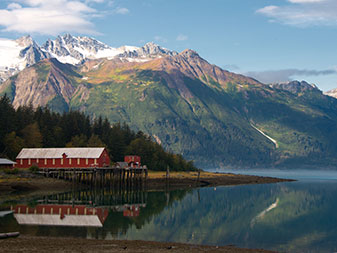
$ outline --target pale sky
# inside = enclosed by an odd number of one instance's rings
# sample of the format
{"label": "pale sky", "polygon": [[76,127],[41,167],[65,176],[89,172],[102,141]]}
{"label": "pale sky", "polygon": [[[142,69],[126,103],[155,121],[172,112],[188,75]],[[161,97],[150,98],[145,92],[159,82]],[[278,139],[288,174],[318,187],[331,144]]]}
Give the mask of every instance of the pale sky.
{"label": "pale sky", "polygon": [[265,83],[298,79],[314,83],[324,91],[337,87],[337,0],[0,0],[0,37],[13,39],[29,34],[41,45],[47,38],[53,39],[57,35],[67,33],[94,37],[110,46],[117,47],[124,45],[141,46],[148,42],[152,41],[162,46],[179,52],[187,48],[195,50],[204,58],[210,62],[233,72],[247,74]]}

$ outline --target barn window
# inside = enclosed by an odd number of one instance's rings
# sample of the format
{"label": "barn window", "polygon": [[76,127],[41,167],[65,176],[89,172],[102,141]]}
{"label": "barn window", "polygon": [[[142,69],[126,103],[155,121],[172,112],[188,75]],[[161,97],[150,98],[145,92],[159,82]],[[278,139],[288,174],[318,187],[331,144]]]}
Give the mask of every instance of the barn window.
{"label": "barn window", "polygon": [[81,164],[80,163],[80,158],[77,158],[77,165]]}
{"label": "barn window", "polygon": [[44,162],[44,164],[47,165],[47,159],[45,157]]}
{"label": "barn window", "polygon": [[36,162],[37,163],[39,163],[39,159],[37,157]]}
{"label": "barn window", "polygon": [[20,164],[23,165],[23,159],[20,159]]}
{"label": "barn window", "polygon": [[95,157],[94,162],[95,166],[97,163],[97,159]]}
{"label": "barn window", "polygon": [[86,158],[86,165],[88,165],[89,161],[88,162],[88,158]]}
{"label": "barn window", "polygon": [[31,159],[29,157],[28,161],[28,165],[31,165]]}
{"label": "barn window", "polygon": [[69,165],[73,164],[72,163],[72,159],[70,157],[69,159]]}
{"label": "barn window", "polygon": [[63,157],[61,160],[61,165],[63,165]]}
{"label": "barn window", "polygon": [[53,159],[52,162],[53,165],[55,165],[55,159]]}

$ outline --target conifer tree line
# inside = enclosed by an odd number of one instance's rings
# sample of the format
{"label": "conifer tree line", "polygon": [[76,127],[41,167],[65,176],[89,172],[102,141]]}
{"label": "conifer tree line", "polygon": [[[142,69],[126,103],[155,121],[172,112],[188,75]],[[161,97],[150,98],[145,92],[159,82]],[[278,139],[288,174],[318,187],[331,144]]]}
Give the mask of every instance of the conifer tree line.
{"label": "conifer tree line", "polygon": [[147,165],[150,170],[166,170],[168,166],[171,170],[180,171],[194,170],[196,169],[192,161],[187,161],[179,154],[175,154],[165,151],[162,146],[157,143],[141,131],[136,132],[130,129],[127,124],[116,123],[112,124],[106,119],[99,117],[94,120],[90,120],[89,116],[77,111],[72,111],[62,114],[50,111],[48,108],[40,108],[35,109],[31,106],[23,106],[16,109],[13,107],[7,95],[0,97],[0,157],[5,157],[14,160],[22,148],[77,147],[106,147],[113,162],[123,161],[125,155],[137,155],[141,156],[142,164]]}

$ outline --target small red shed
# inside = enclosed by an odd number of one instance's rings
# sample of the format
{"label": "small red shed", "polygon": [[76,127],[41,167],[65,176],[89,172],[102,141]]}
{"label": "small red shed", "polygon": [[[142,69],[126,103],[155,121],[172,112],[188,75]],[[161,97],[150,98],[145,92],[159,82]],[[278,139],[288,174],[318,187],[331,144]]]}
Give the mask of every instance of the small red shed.
{"label": "small red shed", "polygon": [[20,168],[28,168],[33,165],[36,165],[40,168],[81,168],[104,167],[110,165],[110,159],[107,150],[104,148],[23,148],[19,154],[16,159],[17,167]]}
{"label": "small red shed", "polygon": [[129,156],[125,156],[124,159],[125,162],[129,164],[127,165],[130,167],[140,167],[141,165],[141,158],[140,156],[132,155],[127,155]]}

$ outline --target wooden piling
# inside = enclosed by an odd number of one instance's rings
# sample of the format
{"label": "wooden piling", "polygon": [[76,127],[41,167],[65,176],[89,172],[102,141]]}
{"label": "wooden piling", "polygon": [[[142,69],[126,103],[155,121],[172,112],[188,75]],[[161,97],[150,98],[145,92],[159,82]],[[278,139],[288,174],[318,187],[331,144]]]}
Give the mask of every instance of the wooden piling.
{"label": "wooden piling", "polygon": [[[126,188],[130,188],[141,186],[145,184],[148,174],[146,166],[138,168],[129,167],[125,168],[116,167],[92,168],[52,168],[54,169],[45,168],[41,169],[40,173],[46,177],[54,178],[72,182],[73,185],[83,184],[90,185],[96,187],[108,187],[111,189],[117,189],[120,187]],[[169,168],[167,168],[166,179],[168,180],[170,176]]]}

